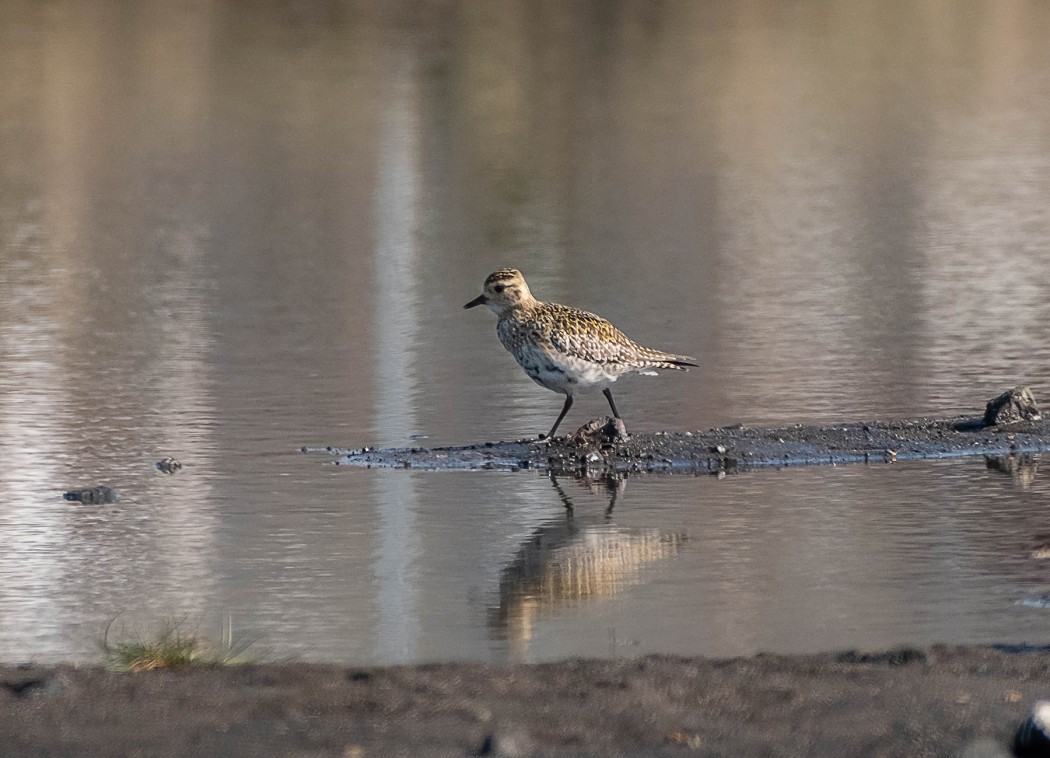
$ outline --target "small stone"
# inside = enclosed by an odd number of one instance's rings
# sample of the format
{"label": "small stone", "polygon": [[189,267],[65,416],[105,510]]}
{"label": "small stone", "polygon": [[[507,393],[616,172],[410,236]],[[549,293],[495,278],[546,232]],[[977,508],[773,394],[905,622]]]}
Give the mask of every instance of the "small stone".
{"label": "small stone", "polygon": [[154,464],[156,468],[166,474],[172,474],[182,469],[183,465],[180,461],[172,457],[166,457]]}
{"label": "small stone", "polygon": [[1005,392],[987,403],[986,409],[983,420],[984,426],[998,426],[1025,421],[1033,421],[1040,420],[1041,416],[1031,391],[1028,386],[1019,386]]}

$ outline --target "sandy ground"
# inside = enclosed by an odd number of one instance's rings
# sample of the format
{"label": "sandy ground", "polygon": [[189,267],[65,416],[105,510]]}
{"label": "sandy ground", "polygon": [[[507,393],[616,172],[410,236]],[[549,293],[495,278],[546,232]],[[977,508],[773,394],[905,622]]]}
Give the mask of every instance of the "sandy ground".
{"label": "sandy ground", "polygon": [[442,664],[383,668],[353,668],[306,664],[274,664],[131,674],[67,666],[0,667],[0,755],[386,756],[678,756],[1008,756],[1013,735],[1035,700],[1050,697],[1050,651],[1007,652],[987,647],[936,647],[872,653],[847,652],[807,656],[760,656],[725,660],[665,656],[579,660],[533,665]]}

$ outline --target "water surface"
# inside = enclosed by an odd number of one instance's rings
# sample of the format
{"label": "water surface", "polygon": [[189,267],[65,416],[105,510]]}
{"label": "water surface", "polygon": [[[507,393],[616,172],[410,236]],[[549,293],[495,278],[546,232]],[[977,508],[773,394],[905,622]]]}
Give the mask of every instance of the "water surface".
{"label": "water surface", "polygon": [[[1039,638],[1047,611],[1015,603],[1046,591],[1046,568],[1032,555],[1046,498],[1044,480],[1005,477],[980,461],[768,472],[724,479],[630,479],[609,514],[609,491],[530,475],[341,471],[295,451],[302,445],[458,444],[547,430],[561,402],[529,381],[497,343],[491,313],[460,310],[494,268],[521,267],[538,296],[599,311],[641,342],[700,357],[700,370],[617,384],[617,404],[634,430],[972,413],[1005,387],[1028,382],[1038,398],[1050,397],[1050,255],[1050,7],[1038,2],[955,4],[478,2],[396,3],[47,3],[13,0],[0,7],[0,632],[0,659],[93,659],[99,630],[118,613],[130,625],[186,615],[216,633],[226,614],[278,654],[339,661],[490,660],[659,651],[717,654],[936,641],[999,641]],[[64,489],[98,482],[120,490],[117,505],[85,507],[61,500]],[[599,395],[578,399],[566,427],[605,411]],[[186,465],[171,477],[152,467],[170,454]]]}

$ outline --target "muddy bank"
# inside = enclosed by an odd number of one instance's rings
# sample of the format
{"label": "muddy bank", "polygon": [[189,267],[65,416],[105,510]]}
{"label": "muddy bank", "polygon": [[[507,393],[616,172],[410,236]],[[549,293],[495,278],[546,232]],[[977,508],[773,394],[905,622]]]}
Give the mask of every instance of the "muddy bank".
{"label": "muddy bank", "polygon": [[763,655],[731,660],[660,656],[633,659],[573,660],[537,665],[442,664],[391,668],[347,668],[322,665],[288,664],[118,674],[91,667],[0,667],[0,741],[8,755],[124,754],[217,756],[238,755],[408,756],[529,755],[744,755],[901,756],[1006,755],[1015,731],[1035,700],[1050,696],[1050,651],[1012,652],[985,647],[936,647],[925,650],[786,656]]}
{"label": "muddy bank", "polygon": [[587,439],[560,437],[548,441],[526,440],[494,442],[458,447],[342,450],[334,448],[307,451],[335,455],[335,462],[343,465],[429,469],[546,469],[558,474],[657,473],[702,474],[761,468],[820,464],[873,463],[982,455],[993,457],[1050,451],[1050,421],[1021,421],[1006,425],[986,426],[980,417],[949,418],[856,422],[825,426],[750,427],[738,426],[697,431],[636,434],[625,440],[590,435]]}

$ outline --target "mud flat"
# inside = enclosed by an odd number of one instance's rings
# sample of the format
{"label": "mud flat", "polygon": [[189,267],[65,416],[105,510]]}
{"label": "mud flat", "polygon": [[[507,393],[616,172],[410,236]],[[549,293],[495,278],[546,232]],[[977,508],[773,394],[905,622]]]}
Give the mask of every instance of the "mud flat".
{"label": "mud flat", "polygon": [[557,474],[650,473],[703,474],[773,467],[948,458],[979,455],[994,457],[1050,451],[1050,421],[1042,420],[1027,388],[1017,388],[989,402],[984,416],[855,422],[825,426],[747,427],[742,425],[698,431],[637,434],[626,438],[611,419],[597,419],[571,435],[550,440],[518,440],[439,448],[379,448],[304,450],[330,453],[340,465],[440,470],[473,469],[545,469]]}
{"label": "mud flat", "polygon": [[681,755],[1008,756],[1012,738],[1035,701],[1050,694],[1050,651],[938,646],[932,648],[794,656],[766,655],[725,660],[672,656],[571,660],[535,665],[438,664],[417,666],[352,668],[313,664],[274,664],[131,674],[68,666],[0,667],[0,744],[4,755],[385,756],[676,756]]}

